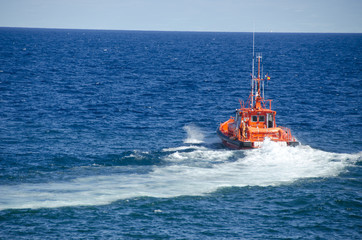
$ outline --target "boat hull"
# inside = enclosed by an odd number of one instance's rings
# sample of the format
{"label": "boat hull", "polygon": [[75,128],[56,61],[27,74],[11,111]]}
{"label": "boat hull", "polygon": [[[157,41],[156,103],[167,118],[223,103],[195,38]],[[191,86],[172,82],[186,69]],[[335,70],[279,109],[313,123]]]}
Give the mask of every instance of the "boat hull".
{"label": "boat hull", "polygon": [[225,135],[218,129],[217,132],[217,134],[221,139],[224,145],[232,149],[249,149],[253,148],[252,142],[243,142],[238,140],[234,140]]}
{"label": "boat hull", "polygon": [[[217,134],[220,138],[225,146],[231,149],[237,149],[235,150],[243,149],[247,149],[260,148],[262,144],[262,142],[250,142],[240,141],[236,139],[232,139],[229,137],[225,135],[218,128],[217,133]],[[283,142],[285,141],[279,141],[277,142],[281,145],[288,146],[298,146],[299,144],[299,142],[295,141]]]}

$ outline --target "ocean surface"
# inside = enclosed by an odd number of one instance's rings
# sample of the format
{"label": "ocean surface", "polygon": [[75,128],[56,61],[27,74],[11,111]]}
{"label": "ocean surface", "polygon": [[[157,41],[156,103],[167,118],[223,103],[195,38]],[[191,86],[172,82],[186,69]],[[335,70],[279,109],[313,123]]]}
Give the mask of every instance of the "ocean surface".
{"label": "ocean surface", "polygon": [[362,34],[255,33],[255,51],[263,54],[263,71],[272,78],[266,85],[265,97],[273,99],[272,108],[277,111],[277,124],[290,128],[302,145],[297,147],[282,147],[266,141],[261,149],[243,151],[229,150],[222,145],[215,132],[220,122],[226,121],[249,95],[252,52],[252,33],[217,33],[28,29],[0,28],[0,239],[362,239],[362,95]]}

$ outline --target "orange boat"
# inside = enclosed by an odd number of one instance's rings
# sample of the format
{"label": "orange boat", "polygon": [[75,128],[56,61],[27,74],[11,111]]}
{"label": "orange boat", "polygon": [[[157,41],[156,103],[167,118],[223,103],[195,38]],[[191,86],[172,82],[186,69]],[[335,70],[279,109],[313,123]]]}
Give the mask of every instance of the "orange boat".
{"label": "orange boat", "polygon": [[248,149],[261,147],[265,139],[269,138],[270,140],[286,146],[296,146],[300,143],[291,135],[291,130],[285,127],[277,126],[275,121],[276,111],[271,110],[271,99],[264,99],[264,86],[265,80],[270,80],[270,76],[261,77],[260,67],[261,67],[262,58],[261,54],[257,54],[256,59],[257,57],[258,71],[257,76],[254,75],[254,52],[253,55],[252,70],[251,93],[245,105],[241,100],[241,108],[236,110],[236,116],[223,123],[221,123],[217,130],[217,133],[225,146],[234,149]]}

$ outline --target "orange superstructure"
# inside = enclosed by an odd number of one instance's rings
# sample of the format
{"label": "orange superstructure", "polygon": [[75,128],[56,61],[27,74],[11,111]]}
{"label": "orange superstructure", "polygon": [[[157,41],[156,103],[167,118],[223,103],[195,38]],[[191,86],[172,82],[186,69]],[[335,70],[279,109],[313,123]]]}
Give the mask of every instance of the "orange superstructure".
{"label": "orange superstructure", "polygon": [[242,101],[241,104],[241,108],[236,110],[236,115],[225,122],[220,124],[217,131],[219,136],[227,147],[238,149],[259,148],[267,137],[272,141],[280,143],[282,145],[295,146],[300,144],[291,134],[290,129],[276,125],[275,118],[276,112],[271,109],[271,100],[264,100],[264,83],[266,79],[269,80],[270,76],[261,77],[261,66],[262,58],[261,54],[257,54],[256,59],[257,57],[258,71],[257,76],[254,75],[254,58],[253,61],[253,65],[251,93],[248,100],[245,105]]}

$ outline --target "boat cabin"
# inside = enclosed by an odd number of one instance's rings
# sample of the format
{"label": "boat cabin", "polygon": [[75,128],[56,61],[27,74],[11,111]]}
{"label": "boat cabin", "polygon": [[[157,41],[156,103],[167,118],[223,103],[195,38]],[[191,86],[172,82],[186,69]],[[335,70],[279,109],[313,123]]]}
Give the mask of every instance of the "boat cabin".
{"label": "boat cabin", "polygon": [[251,127],[260,128],[272,128],[276,127],[275,122],[275,118],[276,112],[271,110],[263,109],[263,111],[255,111],[248,109],[241,110],[237,109],[236,112],[235,122],[237,123],[237,126],[240,126],[240,123],[243,122],[247,125]]}

